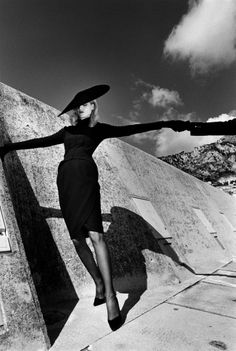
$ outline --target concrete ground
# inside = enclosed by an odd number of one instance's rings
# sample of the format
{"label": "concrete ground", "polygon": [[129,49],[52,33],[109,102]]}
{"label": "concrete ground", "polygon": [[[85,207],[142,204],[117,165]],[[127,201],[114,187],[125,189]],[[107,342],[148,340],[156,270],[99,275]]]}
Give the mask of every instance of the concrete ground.
{"label": "concrete ground", "polygon": [[60,334],[49,351],[80,351],[84,350],[101,351],[113,351],[117,350],[130,351],[212,351],[222,350],[236,351],[236,262],[232,261],[209,275],[197,276],[179,285],[148,289],[140,295],[138,291],[128,300],[128,294],[117,294],[125,321],[123,325],[119,330],[112,332],[106,321],[106,309],[105,305],[95,307],[92,305],[94,297],[91,290],[89,295],[81,298],[75,307]]}

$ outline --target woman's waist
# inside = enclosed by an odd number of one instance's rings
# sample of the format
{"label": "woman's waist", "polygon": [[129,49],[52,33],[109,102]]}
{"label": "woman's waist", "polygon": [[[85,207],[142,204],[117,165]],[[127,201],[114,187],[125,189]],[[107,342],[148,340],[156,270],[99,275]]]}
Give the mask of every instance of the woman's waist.
{"label": "woman's waist", "polygon": [[76,158],[85,159],[89,159],[93,160],[92,155],[92,154],[91,150],[87,150],[78,148],[73,148],[75,149],[71,149],[65,152],[64,159],[65,160],[73,159]]}
{"label": "woman's waist", "polygon": [[97,166],[92,156],[87,155],[83,155],[82,154],[78,155],[66,155],[62,161],[60,162],[59,166],[70,161],[81,162],[79,161],[84,162],[82,161],[89,162],[91,164],[93,164],[97,169]]}

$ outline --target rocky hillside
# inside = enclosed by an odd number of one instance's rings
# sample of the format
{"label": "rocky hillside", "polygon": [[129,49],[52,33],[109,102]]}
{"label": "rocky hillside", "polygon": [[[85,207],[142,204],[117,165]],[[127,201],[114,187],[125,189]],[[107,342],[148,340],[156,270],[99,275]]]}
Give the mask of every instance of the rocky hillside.
{"label": "rocky hillside", "polygon": [[236,136],[227,136],[214,143],[197,147],[191,152],[180,152],[182,153],[161,157],[160,159],[198,178],[203,181],[208,182],[214,186],[219,187],[230,194],[236,194]]}

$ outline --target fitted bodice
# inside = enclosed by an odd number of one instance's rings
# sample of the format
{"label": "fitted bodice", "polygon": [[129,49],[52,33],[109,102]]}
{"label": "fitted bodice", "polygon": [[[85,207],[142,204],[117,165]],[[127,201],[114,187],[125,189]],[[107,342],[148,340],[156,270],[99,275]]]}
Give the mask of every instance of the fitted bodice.
{"label": "fitted bodice", "polygon": [[81,158],[86,159],[91,158],[93,153],[101,141],[102,139],[98,133],[99,125],[97,124],[93,129],[87,126],[83,126],[79,128],[75,127],[66,127],[65,130],[64,139],[65,153],[64,158],[65,160],[77,158]]}

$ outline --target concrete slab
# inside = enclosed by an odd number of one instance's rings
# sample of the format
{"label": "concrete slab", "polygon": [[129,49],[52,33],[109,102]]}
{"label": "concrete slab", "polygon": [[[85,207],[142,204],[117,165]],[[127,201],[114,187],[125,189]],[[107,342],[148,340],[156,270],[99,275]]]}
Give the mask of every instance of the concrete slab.
{"label": "concrete slab", "polygon": [[[235,300],[236,288],[223,285],[211,284],[202,282],[186,290],[174,297],[169,299],[168,303],[175,305],[187,307],[217,314],[233,318],[236,318],[236,307]],[[236,350],[236,344],[235,347]]]}
{"label": "concrete slab", "polygon": [[[87,346],[112,333],[106,321],[106,308],[104,304],[95,308],[92,304],[95,290],[93,285],[91,285],[83,292],[82,296],[72,312],[69,318],[66,322],[61,332],[57,338],[50,351],[55,351],[76,350],[82,350]],[[202,275],[194,276],[186,281],[175,285],[171,284],[164,286],[158,286],[157,282],[157,278],[155,274],[149,274],[147,288],[145,291],[131,289],[127,291],[120,289],[124,293],[117,293],[118,298],[120,305],[122,314],[125,318],[125,325],[131,323],[142,316],[158,306],[171,299],[172,297],[177,296],[201,280],[206,278]],[[118,289],[118,285],[115,287]]]}
{"label": "concrete slab", "polygon": [[[87,292],[87,298],[84,291],[83,297],[79,301],[72,312],[60,334],[50,350],[51,351],[80,350],[99,339],[104,337],[112,332],[106,320],[106,309],[105,304],[100,306],[93,307],[94,287],[92,287]],[[187,282],[176,285],[154,287],[149,285],[149,289],[144,292],[134,291],[130,294],[124,294],[117,293],[117,295],[121,309],[122,314],[125,318],[125,323],[128,323],[151,310],[176,294],[199,281],[204,277],[199,276],[193,278]]]}
{"label": "concrete slab", "polygon": [[[219,350],[236,351],[236,320],[209,313],[171,305],[165,303],[148,312],[109,335],[97,341],[90,346],[89,350],[96,351],[115,351],[117,350],[130,351],[210,351]],[[70,351],[74,351],[79,349],[70,349]]]}

